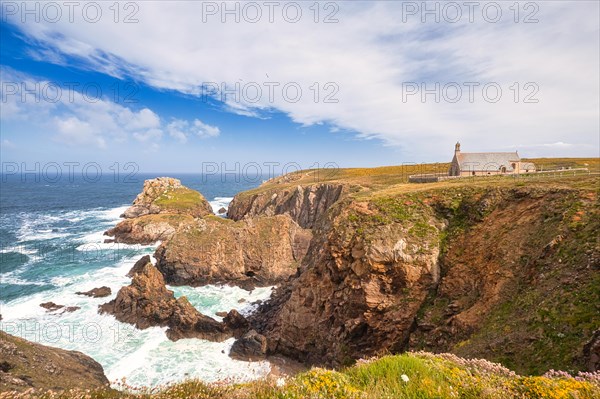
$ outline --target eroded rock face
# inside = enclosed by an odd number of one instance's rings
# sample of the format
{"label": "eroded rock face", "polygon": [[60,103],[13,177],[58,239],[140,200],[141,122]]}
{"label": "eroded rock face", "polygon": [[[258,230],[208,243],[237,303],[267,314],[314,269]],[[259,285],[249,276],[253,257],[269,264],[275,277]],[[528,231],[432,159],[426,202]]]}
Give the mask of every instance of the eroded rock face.
{"label": "eroded rock face", "polygon": [[237,220],[259,216],[288,215],[303,228],[312,228],[317,220],[337,201],[341,198],[348,188],[341,184],[327,184],[323,183],[307,186],[299,186],[277,190],[271,190],[255,194],[242,193],[235,196],[228,209],[227,214],[230,219]]}
{"label": "eroded rock face", "polygon": [[198,312],[189,302],[186,297],[175,298],[172,291],[167,289],[162,275],[151,263],[147,263],[136,271],[133,277],[131,285],[122,288],[115,299],[99,307],[99,312],[112,314],[120,321],[132,324],[138,328],[143,329],[153,326],[168,326],[167,334],[168,338],[175,341],[182,338],[197,338],[215,341],[223,341],[234,334],[226,323],[220,323],[213,319]]}
{"label": "eroded rock face", "polygon": [[[416,314],[431,288],[435,286],[439,278],[438,260],[439,248],[435,240],[427,241],[427,246],[421,245],[426,238],[416,240],[409,232],[414,223],[393,223],[372,228],[364,226],[368,231],[358,232],[353,221],[357,213],[368,217],[372,212],[367,204],[357,203],[330,215],[318,228],[303,265],[302,274],[290,284],[279,289],[268,303],[261,306],[258,314],[251,318],[258,332],[266,336],[269,342],[269,353],[277,352],[311,363],[341,364],[349,359],[371,355],[382,350],[398,351],[405,348]],[[437,234],[438,229],[432,219],[428,239]]]}
{"label": "eroded rock face", "polygon": [[70,389],[91,389],[108,387],[109,382],[104,373],[102,366],[91,358],[79,352],[50,347],[27,341],[21,338],[10,335],[0,331],[0,392],[15,391],[23,391],[33,388],[40,390],[49,390],[60,391]]}
{"label": "eroded rock face", "polygon": [[254,218],[236,222],[215,217],[211,217],[196,221],[195,225],[187,225],[177,231],[168,242],[162,244],[156,251],[157,266],[169,284],[195,286],[214,283],[231,283],[247,288],[271,285],[283,281],[295,273],[306,252],[312,236],[310,231],[301,228],[287,214],[278,216]]}
{"label": "eroded rock face", "polygon": [[107,242],[113,242],[129,244],[134,244],[149,245],[156,242],[170,239],[179,227],[187,223],[193,223],[193,217],[186,215],[161,214],[159,215],[147,215],[131,219],[126,219],[117,224],[114,228],[108,230],[104,234],[113,238],[104,241]]}

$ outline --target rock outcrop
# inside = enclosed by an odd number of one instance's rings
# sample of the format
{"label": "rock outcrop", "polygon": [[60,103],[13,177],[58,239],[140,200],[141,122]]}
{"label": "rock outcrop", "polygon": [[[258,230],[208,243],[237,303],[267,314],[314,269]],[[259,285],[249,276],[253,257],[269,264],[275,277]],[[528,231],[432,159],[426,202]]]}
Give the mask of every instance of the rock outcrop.
{"label": "rock outcrop", "polygon": [[105,297],[110,296],[112,292],[110,288],[111,287],[103,286],[102,287],[94,288],[88,291],[82,292],[76,292],[77,295],[83,295],[96,298],[101,298]]}
{"label": "rock outcrop", "polygon": [[152,263],[151,260],[150,255],[145,255],[137,261],[134,265],[129,271],[126,276],[128,277],[132,277],[140,271],[141,271],[146,264]]}
{"label": "rock outcrop", "polygon": [[141,244],[145,245],[169,239],[182,224],[192,223],[194,219],[208,215],[212,215],[212,208],[206,199],[201,194],[182,185],[178,179],[163,177],[145,181],[143,190],[135,199],[132,206],[121,215],[126,218],[113,228],[107,231],[105,235],[112,237],[104,241],[131,244]]}
{"label": "rock outcrop", "polygon": [[47,309],[47,312],[54,312],[58,310],[62,310],[61,314],[73,312],[80,309],[80,307],[76,306],[66,306],[57,304],[53,302],[47,302],[40,304],[40,307]]}
{"label": "rock outcrop", "polygon": [[18,337],[13,336],[0,331],[0,392],[17,391],[25,391],[30,389],[59,391],[71,389],[85,389],[108,388],[109,382],[104,374],[102,366],[91,358],[77,351],[69,351],[30,342]]}
{"label": "rock outcrop", "polygon": [[238,222],[216,217],[209,217],[197,220],[194,225],[187,225],[177,231],[168,242],[164,243],[156,250],[157,266],[169,284],[197,286],[207,284],[223,283],[234,284],[250,289],[255,286],[264,286],[276,284],[295,274],[299,265],[305,254],[312,236],[309,230],[303,229],[299,226],[287,215],[246,219]]}
{"label": "rock outcrop", "polygon": [[235,196],[228,209],[227,214],[230,219],[237,220],[259,216],[269,216],[287,214],[303,228],[312,228],[316,221],[337,201],[350,189],[342,184],[321,183],[313,185],[271,189],[263,191],[242,193]]}
{"label": "rock outcrop", "polygon": [[250,330],[245,334],[234,342],[230,350],[229,356],[237,360],[250,361],[255,361],[264,359],[267,355],[268,346],[266,337],[258,333],[254,330]]}
{"label": "rock outcrop", "polygon": [[[111,314],[121,321],[135,325],[138,329],[143,329],[153,326],[168,326],[167,334],[168,338],[175,341],[182,338],[197,338],[215,341],[222,341],[233,335],[233,329],[226,323],[220,323],[213,319],[198,312],[189,302],[186,297],[175,298],[173,292],[167,289],[162,275],[151,263],[147,263],[134,274],[131,285],[121,288],[115,299],[99,307],[99,312]],[[235,314],[230,317],[236,319],[237,323],[242,323]]]}
{"label": "rock outcrop", "polygon": [[208,202],[201,194],[182,185],[179,179],[167,177],[160,177],[155,179],[145,180],[142,192],[134,200],[132,206],[125,211],[122,217],[127,218],[135,218],[149,214],[170,213],[181,213],[199,217],[213,213],[212,208]]}

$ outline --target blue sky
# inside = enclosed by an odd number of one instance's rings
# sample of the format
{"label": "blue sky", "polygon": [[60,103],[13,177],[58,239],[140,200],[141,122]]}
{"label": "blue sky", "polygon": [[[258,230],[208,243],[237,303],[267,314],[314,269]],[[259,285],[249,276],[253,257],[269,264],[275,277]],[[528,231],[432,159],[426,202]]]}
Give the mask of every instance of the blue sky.
{"label": "blue sky", "polygon": [[[292,23],[276,11],[269,22],[263,2],[255,3],[264,16],[256,22],[238,3],[238,21],[219,10],[221,2],[121,2],[116,16],[109,3],[102,3],[102,17],[93,23],[77,10],[70,21],[65,10],[53,21],[55,9],[43,2],[33,2],[29,15],[19,2],[2,1],[1,46],[2,101],[0,150],[3,162],[61,162],[136,163],[143,172],[200,172],[203,162],[223,162],[233,169],[236,163],[295,163],[305,167],[334,163],[340,166],[372,166],[416,162],[449,161],[455,140],[461,140],[465,151],[519,150],[522,156],[598,156],[600,135],[598,2],[539,2],[536,9],[500,9],[503,17],[493,22],[479,10],[452,23],[453,13],[440,6],[438,20],[419,9],[421,2],[352,2],[318,3],[319,15],[309,3],[302,3],[302,18]],[[213,87],[229,88],[226,98]],[[133,15],[131,23],[123,23],[127,15]],[[499,87],[502,96],[492,98]]]}

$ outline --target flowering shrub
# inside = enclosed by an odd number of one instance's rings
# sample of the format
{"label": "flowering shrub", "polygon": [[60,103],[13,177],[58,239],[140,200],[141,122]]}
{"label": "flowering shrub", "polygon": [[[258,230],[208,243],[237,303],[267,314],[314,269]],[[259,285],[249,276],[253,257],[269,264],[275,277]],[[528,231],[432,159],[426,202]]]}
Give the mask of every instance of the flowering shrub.
{"label": "flowering shrub", "polygon": [[343,374],[333,371],[315,368],[298,376],[282,397],[288,399],[345,399],[362,398],[365,396],[350,384],[348,378]]}

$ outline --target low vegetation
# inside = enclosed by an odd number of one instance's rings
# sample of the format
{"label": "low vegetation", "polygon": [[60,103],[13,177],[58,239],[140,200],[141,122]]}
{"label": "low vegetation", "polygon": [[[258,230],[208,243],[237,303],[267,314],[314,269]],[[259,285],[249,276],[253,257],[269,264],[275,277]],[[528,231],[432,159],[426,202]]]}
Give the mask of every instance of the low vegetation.
{"label": "low vegetation", "polygon": [[165,212],[171,211],[179,213],[187,211],[192,211],[202,206],[203,202],[205,201],[203,196],[197,191],[186,188],[177,188],[169,191],[156,198],[153,203],[161,208]]}
{"label": "low vegetation", "polygon": [[228,382],[207,384],[194,380],[154,389],[135,389],[122,382],[118,390],[74,391],[59,393],[39,393],[33,392],[0,394],[0,398],[53,398],[60,399],[75,398],[106,399],[120,398],[141,399],[192,398],[203,399],[294,399],[427,399],[450,398],[477,399],[600,399],[600,373],[580,373],[574,377],[563,372],[550,372],[542,376],[520,376],[500,365],[483,360],[466,359],[448,354],[435,355],[423,352],[417,352],[358,361],[354,366],[338,371],[315,368],[291,378],[270,378],[243,384]]}

